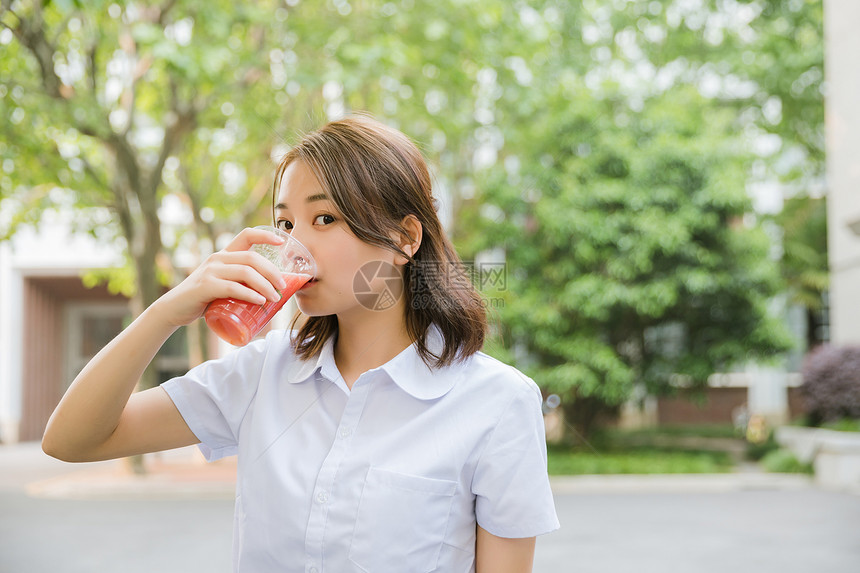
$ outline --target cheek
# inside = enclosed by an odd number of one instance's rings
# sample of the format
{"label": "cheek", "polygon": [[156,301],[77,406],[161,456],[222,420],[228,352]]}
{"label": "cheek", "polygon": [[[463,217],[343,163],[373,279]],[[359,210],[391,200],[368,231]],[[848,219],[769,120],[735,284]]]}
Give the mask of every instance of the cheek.
{"label": "cheek", "polygon": [[325,281],[341,290],[352,290],[353,282],[364,265],[380,261],[392,264],[395,258],[394,253],[382,248],[367,244],[352,236],[338,236],[336,241],[332,241],[319,245],[315,252],[315,256]]}
{"label": "cheek", "polygon": [[340,293],[351,292],[353,280],[363,262],[355,248],[348,245],[342,245],[338,247],[328,248],[318,254],[317,259],[323,273],[323,278],[326,283]]}

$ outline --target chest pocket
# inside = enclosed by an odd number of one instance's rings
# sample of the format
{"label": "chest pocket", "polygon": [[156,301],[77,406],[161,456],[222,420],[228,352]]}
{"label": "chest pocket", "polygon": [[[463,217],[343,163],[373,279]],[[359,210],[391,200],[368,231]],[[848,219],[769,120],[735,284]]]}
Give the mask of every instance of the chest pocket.
{"label": "chest pocket", "polygon": [[409,475],[371,467],[368,472],[361,496],[349,554],[349,559],[366,573],[426,573],[436,569],[456,488],[458,482]]}

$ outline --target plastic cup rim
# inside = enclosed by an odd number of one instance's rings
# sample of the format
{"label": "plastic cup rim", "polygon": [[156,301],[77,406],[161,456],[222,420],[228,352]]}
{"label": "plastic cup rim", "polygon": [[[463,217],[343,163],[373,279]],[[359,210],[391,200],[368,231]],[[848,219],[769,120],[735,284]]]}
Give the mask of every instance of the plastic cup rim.
{"label": "plastic cup rim", "polygon": [[271,232],[285,239],[285,243],[280,248],[285,248],[291,242],[298,246],[308,257],[306,261],[311,268],[311,276],[316,275],[316,264],[315,260],[306,246],[290,234],[276,227],[269,225],[260,225],[253,227],[256,229]]}

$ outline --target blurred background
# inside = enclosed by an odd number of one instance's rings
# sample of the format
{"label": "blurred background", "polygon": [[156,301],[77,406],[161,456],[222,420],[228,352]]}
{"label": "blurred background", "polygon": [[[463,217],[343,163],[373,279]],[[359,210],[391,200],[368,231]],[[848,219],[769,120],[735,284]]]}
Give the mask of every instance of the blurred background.
{"label": "blurred background", "polygon": [[[860,88],[852,57],[859,52],[860,4],[852,0],[263,0],[252,2],[173,0],[158,2],[1,0],[0,5],[0,444],[37,443],[61,394],[84,364],[134,317],[244,226],[270,223],[272,172],[280,156],[305,132],[354,111],[367,111],[415,139],[429,160],[444,224],[484,296],[494,329],[486,351],[530,374],[544,391],[552,474],[562,476],[620,473],[730,473],[767,467],[839,487],[860,487],[860,444],[825,459],[821,429],[860,438],[860,398],[855,344],[860,342],[860,308],[852,299],[860,282],[859,113]],[[150,387],[228,350],[198,323],[176,332],[140,384]]]}

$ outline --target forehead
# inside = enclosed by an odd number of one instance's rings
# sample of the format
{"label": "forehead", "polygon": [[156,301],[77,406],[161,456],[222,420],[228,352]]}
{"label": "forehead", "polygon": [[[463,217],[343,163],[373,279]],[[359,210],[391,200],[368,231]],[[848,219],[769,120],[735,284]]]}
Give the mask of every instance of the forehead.
{"label": "forehead", "polygon": [[283,173],[277,193],[276,200],[278,207],[283,208],[287,206],[294,207],[305,203],[307,199],[314,196],[325,195],[325,190],[309,167],[303,161],[297,160],[289,164]]}

